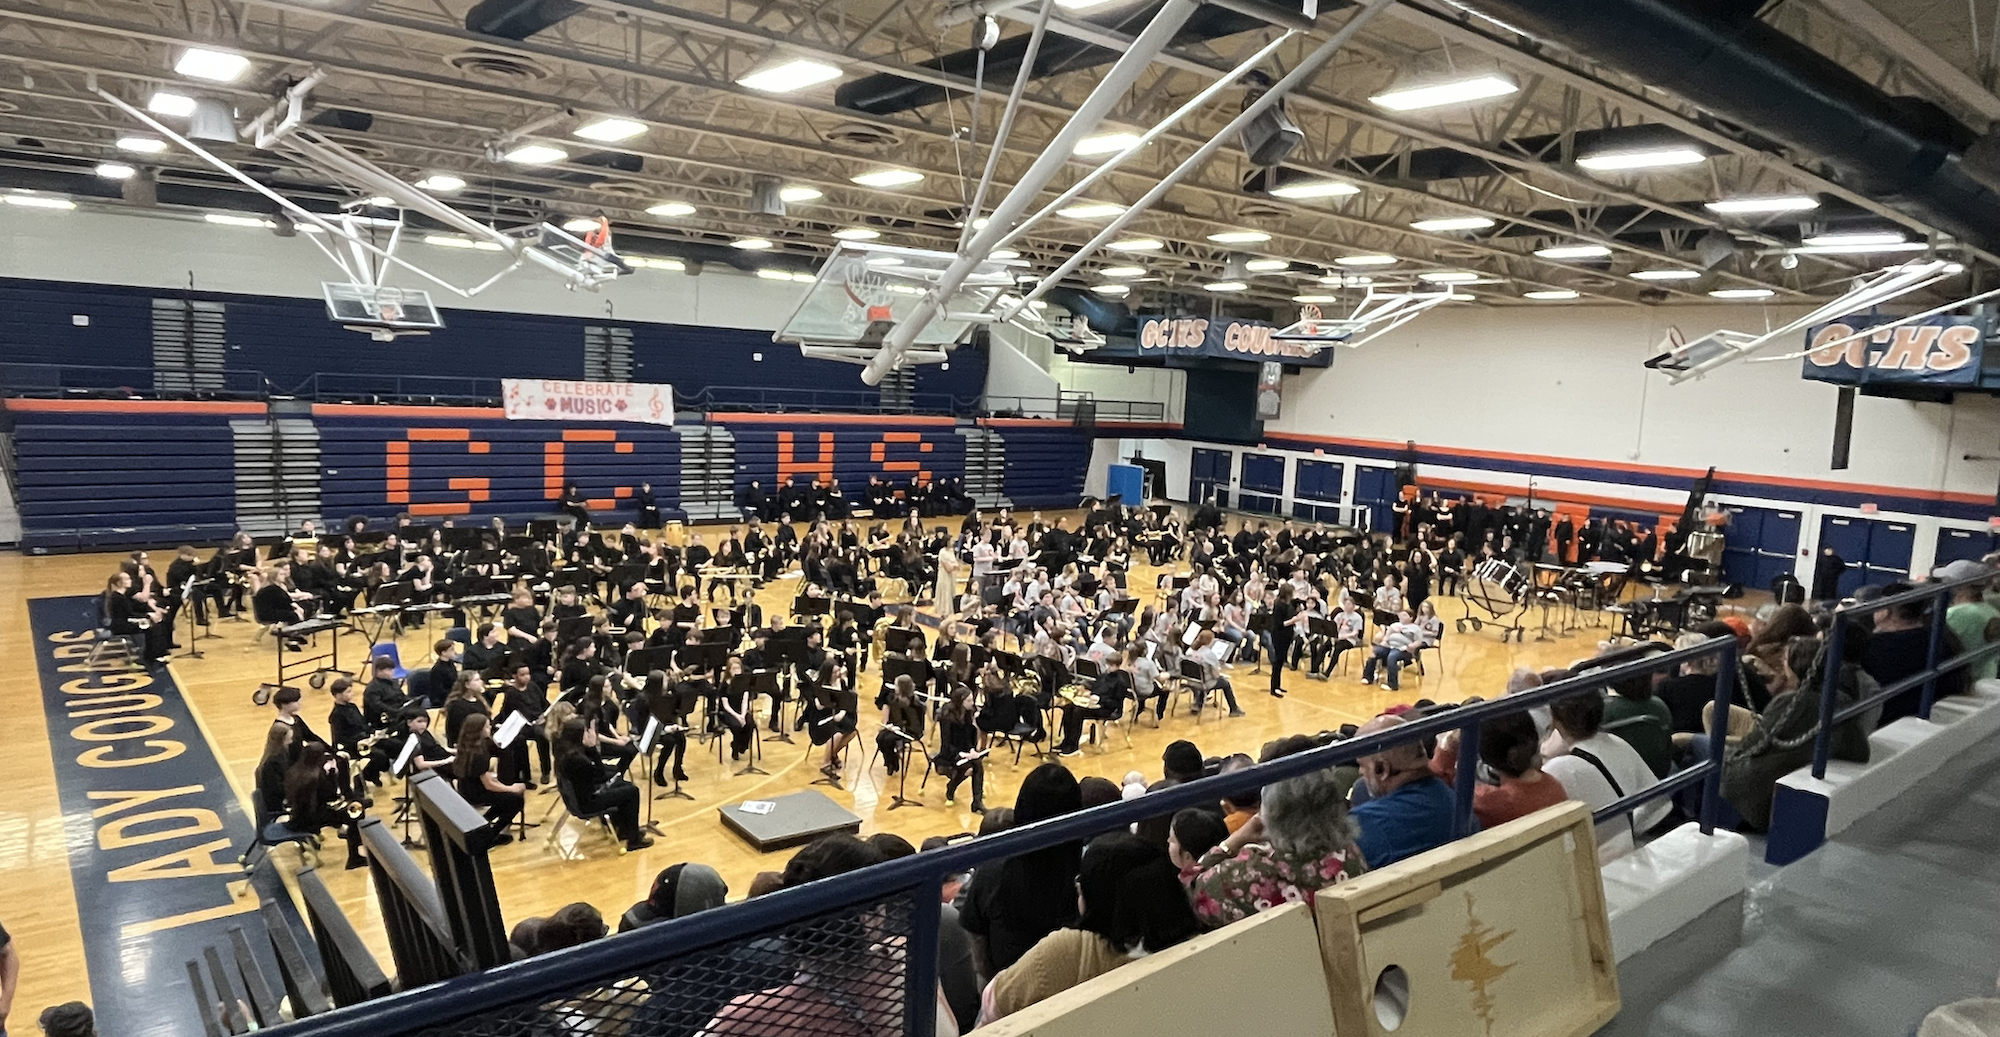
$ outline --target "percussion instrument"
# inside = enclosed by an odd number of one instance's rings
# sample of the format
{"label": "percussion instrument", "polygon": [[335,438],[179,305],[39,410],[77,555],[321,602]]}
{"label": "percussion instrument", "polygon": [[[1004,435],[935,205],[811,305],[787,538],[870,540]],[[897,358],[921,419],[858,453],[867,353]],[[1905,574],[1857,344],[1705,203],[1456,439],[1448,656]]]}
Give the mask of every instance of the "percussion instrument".
{"label": "percussion instrument", "polygon": [[1533,581],[1531,574],[1502,559],[1484,560],[1476,565],[1465,581],[1462,596],[1466,613],[1456,621],[1456,629],[1463,634],[1468,624],[1475,630],[1482,629],[1487,620],[1472,614],[1475,605],[1488,614],[1496,626],[1500,628],[1503,642],[1510,636],[1519,642],[1523,628],[1522,620],[1532,600]]}

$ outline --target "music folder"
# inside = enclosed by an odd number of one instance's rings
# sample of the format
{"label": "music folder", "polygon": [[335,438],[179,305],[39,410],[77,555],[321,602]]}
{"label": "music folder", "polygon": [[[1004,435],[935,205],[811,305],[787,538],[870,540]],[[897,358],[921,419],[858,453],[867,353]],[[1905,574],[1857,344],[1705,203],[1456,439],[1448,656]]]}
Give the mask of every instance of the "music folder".
{"label": "music folder", "polygon": [[642,755],[649,754],[659,733],[661,725],[658,715],[650,716],[638,744],[638,752]]}
{"label": "music folder", "polygon": [[510,711],[502,723],[494,738],[495,745],[500,748],[509,748],[527,727],[527,720],[517,711]]}
{"label": "music folder", "polygon": [[413,733],[408,735],[391,768],[391,774],[400,777],[406,775],[412,759],[418,748],[419,740],[417,734]]}

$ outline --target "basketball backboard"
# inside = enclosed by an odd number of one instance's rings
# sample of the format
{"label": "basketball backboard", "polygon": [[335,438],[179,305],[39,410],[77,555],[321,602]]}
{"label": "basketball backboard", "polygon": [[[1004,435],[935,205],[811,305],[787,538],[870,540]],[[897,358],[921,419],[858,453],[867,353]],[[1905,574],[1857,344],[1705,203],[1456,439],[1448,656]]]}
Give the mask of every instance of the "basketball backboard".
{"label": "basketball backboard", "polygon": [[351,282],[323,282],[322,287],[330,318],[350,330],[366,332],[379,341],[391,340],[398,336],[427,334],[429,330],[444,326],[427,290],[380,286]]}
{"label": "basketball backboard", "polygon": [[1310,343],[1321,347],[1337,344],[1356,347],[1408,322],[1435,305],[1455,297],[1450,285],[1436,291],[1388,290],[1369,284],[1358,302],[1346,314],[1326,315],[1318,305],[1306,304],[1301,307],[1299,321],[1271,333],[1274,340]]}
{"label": "basketball backboard", "polygon": [[[955,253],[864,243],[842,243],[827,260],[799,306],[774,335],[774,340],[806,346],[854,347],[872,350],[890,330],[910,314],[958,257]],[[924,326],[913,344],[933,351],[962,342],[975,325],[990,321],[994,301],[1013,288],[1019,261],[987,260],[978,264],[959,289],[941,303],[939,317]]]}

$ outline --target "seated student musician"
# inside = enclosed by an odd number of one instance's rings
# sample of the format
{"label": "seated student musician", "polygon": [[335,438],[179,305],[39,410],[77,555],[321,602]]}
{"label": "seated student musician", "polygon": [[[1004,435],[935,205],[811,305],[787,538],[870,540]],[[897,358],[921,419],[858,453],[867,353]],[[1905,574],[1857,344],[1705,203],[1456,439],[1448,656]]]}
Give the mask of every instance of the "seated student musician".
{"label": "seated student musician", "polygon": [[1061,697],[1058,701],[1062,711],[1062,741],[1057,751],[1064,757],[1079,755],[1081,734],[1087,721],[1100,721],[1123,718],[1126,702],[1133,690],[1132,667],[1139,650],[1133,645],[1119,655],[1106,660],[1106,667],[1096,680],[1090,691],[1091,699],[1088,704]]}
{"label": "seated student musician", "polygon": [[572,717],[563,724],[556,742],[557,772],[579,812],[586,816],[608,815],[627,852],[652,846],[654,841],[639,828],[640,791],[616,772],[602,763],[596,754],[597,742],[595,728],[580,717]]}
{"label": "seated student musician", "polygon": [[756,731],[754,677],[745,669],[743,657],[732,654],[727,659],[715,703],[720,722],[731,736],[731,760],[739,760],[752,749]]}
{"label": "seated student musician", "polygon": [[854,738],[858,727],[858,697],[843,661],[838,656],[822,654],[824,660],[802,693],[809,708],[802,718],[814,743],[826,745],[821,773],[838,782],[842,770],[840,754]]}
{"label": "seated student musician", "polygon": [[1396,621],[1383,628],[1378,634],[1371,656],[1364,665],[1360,678],[1361,684],[1373,683],[1379,665],[1386,669],[1382,686],[1391,691],[1399,690],[1398,678],[1401,667],[1413,661],[1418,647],[1423,642],[1424,630],[1414,623],[1411,615],[1407,610],[1396,612]]}
{"label": "seated student musician", "polygon": [[496,773],[500,751],[493,742],[491,719],[483,712],[466,716],[456,739],[451,770],[456,789],[469,803],[485,812],[495,845],[513,841],[507,827],[522,811],[528,785],[522,782],[503,782]]}
{"label": "seated student musician", "polygon": [[170,653],[172,644],[172,627],[166,624],[166,610],[131,597],[135,582],[129,574],[121,570],[108,579],[102,609],[107,628],[115,635],[135,638],[141,644],[141,654],[149,665],[163,664]]}
{"label": "seated student musician", "polygon": [[907,674],[898,674],[883,704],[885,711],[884,723],[877,736],[876,744],[888,775],[895,776],[902,766],[906,746],[924,739],[927,709],[917,699],[915,681]]}
{"label": "seated student musician", "polygon": [[284,771],[282,790],[284,808],[286,812],[285,827],[293,832],[314,834],[329,826],[341,830],[348,847],[346,869],[351,870],[365,866],[366,862],[362,856],[358,820],[347,813],[348,789],[340,780],[337,764],[330,749],[323,744],[315,742],[304,746],[295,762]]}
{"label": "seated student musician", "polygon": [[[495,725],[505,726],[510,714],[518,714],[526,724],[519,735],[510,745],[502,758],[503,776],[510,781],[524,782],[530,790],[550,781],[551,747],[540,723],[549,706],[546,688],[534,678],[532,667],[524,662],[516,665],[507,683],[501,687],[494,711]],[[532,742],[537,747],[541,767],[539,784],[530,779],[529,746]]]}
{"label": "seated student musician", "polygon": [[372,678],[363,693],[363,711],[371,727],[377,730],[400,729],[402,714],[422,706],[413,704],[395,675],[396,660],[388,655],[375,656],[371,663]]}

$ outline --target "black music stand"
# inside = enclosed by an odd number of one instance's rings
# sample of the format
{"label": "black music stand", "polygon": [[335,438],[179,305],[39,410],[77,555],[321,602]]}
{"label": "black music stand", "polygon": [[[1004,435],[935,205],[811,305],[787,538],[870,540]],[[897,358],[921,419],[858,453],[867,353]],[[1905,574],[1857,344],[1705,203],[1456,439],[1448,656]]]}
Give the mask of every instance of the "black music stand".
{"label": "black music stand", "polygon": [[[745,718],[753,736],[749,759],[743,768],[735,772],[736,776],[770,774],[759,765],[762,756],[761,741],[761,731],[756,721],[754,705],[758,695],[777,691],[776,675],[769,670],[750,672],[750,693]],[[721,764],[721,747],[718,743],[718,763]]]}
{"label": "black music stand", "polygon": [[411,830],[417,819],[416,801],[412,789],[412,784],[417,771],[418,749],[418,738],[413,732],[407,736],[390,769],[391,777],[401,777],[404,782],[403,794],[395,799],[397,813],[393,823],[401,825],[403,832],[402,845],[406,848],[421,848],[422,844],[413,837]]}
{"label": "black music stand", "polygon": [[655,793],[656,785],[654,777],[657,767],[656,753],[661,751],[657,741],[661,734],[679,734],[685,737],[686,727],[678,722],[665,727],[659,723],[659,717],[650,718],[640,740],[640,756],[645,762],[644,767],[647,779],[647,815],[641,829],[655,835],[663,835],[654,820],[652,803],[657,799],[673,798],[693,801],[695,797],[681,789],[679,780],[675,779],[666,791]]}
{"label": "black music stand", "polygon": [[[903,760],[898,772],[898,787],[886,809],[892,810],[907,806],[924,806],[922,800],[906,798],[906,779],[915,758],[922,758],[927,768],[931,765],[927,755],[922,752],[923,744],[921,738],[910,734],[893,725],[885,724],[883,730],[902,741]],[[874,755],[880,756],[882,752],[879,742]],[[864,766],[864,772],[872,768],[872,762]]]}
{"label": "black music stand", "polygon": [[797,595],[793,603],[793,616],[795,620],[807,618],[813,619],[813,625],[818,627],[820,618],[829,615],[832,602],[831,598],[803,595]]}
{"label": "black music stand", "polygon": [[669,646],[649,646],[632,650],[625,658],[624,669],[626,673],[634,675],[649,674],[655,670],[666,672],[672,668],[673,649]]}
{"label": "black music stand", "polygon": [[369,593],[369,606],[355,611],[375,618],[375,629],[368,634],[371,648],[382,641],[381,634],[392,616],[399,614],[414,590],[408,582],[393,581],[380,584]]}
{"label": "black music stand", "polygon": [[884,629],[884,646],[886,652],[902,654],[908,654],[908,647],[911,642],[922,637],[921,631],[913,628],[893,626]]}
{"label": "black music stand", "polygon": [[[1271,629],[1271,612],[1259,611],[1251,614],[1247,619],[1246,630],[1258,650],[1258,660],[1253,666],[1252,675],[1260,673],[1264,656],[1275,654],[1275,646],[1266,651],[1262,635]],[[1272,662],[1275,669],[1284,665],[1284,661],[1273,658]]]}
{"label": "black music stand", "polygon": [[[195,642],[201,639],[217,639],[222,636],[213,633],[211,623],[197,614],[204,614],[200,602],[195,596],[198,589],[204,591],[215,582],[212,578],[203,578],[198,573],[190,575],[183,585],[180,597],[181,607],[188,617],[188,629],[189,645],[181,658],[202,658],[204,654]],[[196,633],[198,619],[201,633]]]}

